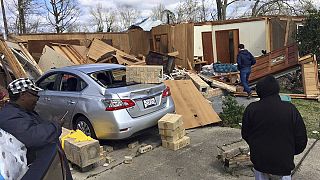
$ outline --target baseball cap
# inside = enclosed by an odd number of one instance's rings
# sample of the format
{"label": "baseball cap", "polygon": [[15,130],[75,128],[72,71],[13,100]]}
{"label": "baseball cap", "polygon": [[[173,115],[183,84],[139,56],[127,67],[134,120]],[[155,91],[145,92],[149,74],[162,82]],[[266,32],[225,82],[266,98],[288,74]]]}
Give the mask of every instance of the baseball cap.
{"label": "baseball cap", "polygon": [[38,87],[28,78],[20,78],[11,82],[8,86],[8,91],[10,91],[13,93],[11,94],[16,94],[27,91],[27,90],[40,91],[44,90]]}

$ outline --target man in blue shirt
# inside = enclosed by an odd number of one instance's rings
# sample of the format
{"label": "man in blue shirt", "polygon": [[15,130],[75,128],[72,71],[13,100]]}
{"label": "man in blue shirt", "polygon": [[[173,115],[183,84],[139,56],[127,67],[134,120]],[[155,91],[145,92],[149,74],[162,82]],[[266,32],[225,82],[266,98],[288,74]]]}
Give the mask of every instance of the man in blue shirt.
{"label": "man in blue shirt", "polygon": [[239,44],[238,49],[239,47],[239,52],[237,56],[237,60],[238,68],[240,72],[240,79],[245,91],[248,95],[248,99],[250,99],[251,95],[251,89],[249,86],[249,82],[248,82],[251,71],[251,66],[255,64],[256,62],[255,58],[253,56],[248,50],[244,49],[245,48],[243,44]]}

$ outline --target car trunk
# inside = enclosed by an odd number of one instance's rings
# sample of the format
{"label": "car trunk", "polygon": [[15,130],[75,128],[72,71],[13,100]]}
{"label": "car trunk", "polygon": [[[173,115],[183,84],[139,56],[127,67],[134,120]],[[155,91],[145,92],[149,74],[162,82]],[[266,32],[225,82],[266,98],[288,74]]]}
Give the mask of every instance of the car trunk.
{"label": "car trunk", "polygon": [[113,88],[107,89],[108,93],[112,93],[118,95],[120,99],[130,99],[135,102],[135,106],[128,108],[127,109],[127,110],[131,117],[135,118],[136,117],[142,116],[156,111],[165,107],[166,105],[167,97],[162,98],[162,93],[165,89],[167,87],[163,84],[134,84],[136,85],[124,86],[126,87]]}

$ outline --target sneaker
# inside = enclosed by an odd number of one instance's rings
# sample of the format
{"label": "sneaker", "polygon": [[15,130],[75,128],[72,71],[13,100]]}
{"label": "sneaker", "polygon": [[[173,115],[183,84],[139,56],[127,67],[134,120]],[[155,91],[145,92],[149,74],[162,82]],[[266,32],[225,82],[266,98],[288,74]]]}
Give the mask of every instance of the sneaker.
{"label": "sneaker", "polygon": [[250,99],[252,97],[252,93],[250,93],[252,92],[248,93],[247,99]]}

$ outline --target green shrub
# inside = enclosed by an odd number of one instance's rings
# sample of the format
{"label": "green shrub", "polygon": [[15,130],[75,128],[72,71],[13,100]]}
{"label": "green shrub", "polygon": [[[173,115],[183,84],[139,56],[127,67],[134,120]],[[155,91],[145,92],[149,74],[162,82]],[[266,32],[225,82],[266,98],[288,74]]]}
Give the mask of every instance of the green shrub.
{"label": "green shrub", "polygon": [[239,105],[235,98],[232,96],[228,95],[227,97],[226,95],[222,102],[223,103],[222,107],[223,113],[222,111],[219,115],[222,120],[222,122],[223,126],[236,127],[240,127],[239,124],[240,123],[242,122],[242,118],[245,108],[243,105]]}

